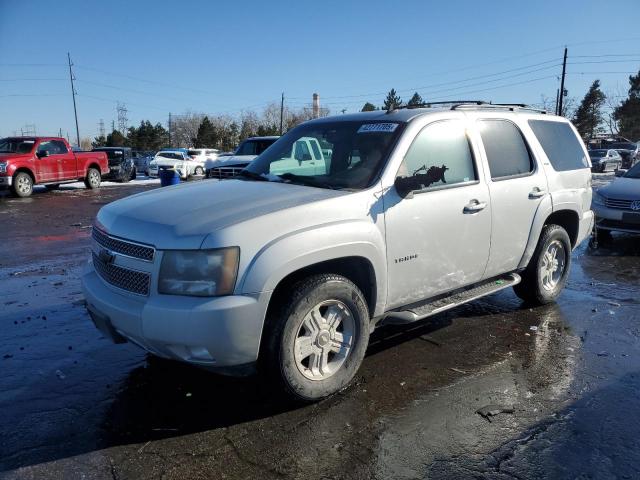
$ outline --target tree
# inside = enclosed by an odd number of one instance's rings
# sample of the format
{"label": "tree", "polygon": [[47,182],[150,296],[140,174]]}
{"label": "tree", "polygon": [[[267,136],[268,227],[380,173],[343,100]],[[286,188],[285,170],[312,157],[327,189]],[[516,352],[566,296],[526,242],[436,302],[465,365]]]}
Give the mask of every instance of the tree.
{"label": "tree", "polygon": [[395,89],[392,88],[388,93],[386,98],[384,102],[383,109],[386,110],[391,110],[398,107],[402,107],[403,103],[400,97],[396,93]]}
{"label": "tree", "polygon": [[375,111],[376,109],[375,105],[369,102],[366,102],[363,106],[361,110],[362,112]]}
{"label": "tree", "polygon": [[90,137],[80,138],[80,146],[81,150],[86,151],[90,150],[92,148],[93,144],[93,143]]}
{"label": "tree", "polygon": [[586,140],[593,137],[596,132],[602,130],[601,125],[603,121],[602,107],[605,101],[605,95],[600,89],[600,84],[599,80],[595,80],[589,89],[575,113],[573,118],[573,122],[582,137]]}
{"label": "tree", "polygon": [[93,141],[91,143],[93,148],[103,147],[106,146],[107,138],[103,135],[101,136],[95,137]]}
{"label": "tree", "polygon": [[195,144],[195,147],[201,148],[206,147],[213,148],[217,146],[219,142],[219,138],[217,130],[206,115],[200,124],[198,128],[197,133],[194,144]]}
{"label": "tree", "polygon": [[142,151],[147,151],[158,150],[169,145],[168,131],[158,122],[154,127],[149,120],[142,120],[139,127],[128,127],[127,137],[128,145],[134,149]]}
{"label": "tree", "polygon": [[620,135],[633,141],[640,141],[640,70],[637,75],[629,77],[629,81],[630,87],[628,91],[628,98],[623,101],[614,111],[614,119],[618,122]]}
{"label": "tree", "polygon": [[407,105],[410,106],[418,106],[424,104],[424,101],[420,95],[416,92],[415,92],[409,101]]}
{"label": "tree", "polygon": [[117,130],[113,130],[112,132],[107,135],[106,139],[105,146],[110,147],[119,147],[128,146],[127,137],[123,136],[121,132]]}

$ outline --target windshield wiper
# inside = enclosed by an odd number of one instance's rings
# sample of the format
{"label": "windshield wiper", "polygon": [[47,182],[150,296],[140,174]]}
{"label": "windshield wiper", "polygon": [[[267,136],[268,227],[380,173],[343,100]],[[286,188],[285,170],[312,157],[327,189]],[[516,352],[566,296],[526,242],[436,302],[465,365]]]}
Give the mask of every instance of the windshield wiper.
{"label": "windshield wiper", "polygon": [[278,175],[278,176],[283,179],[288,181],[290,183],[294,183],[306,186],[310,186],[314,187],[330,189],[334,190],[338,188],[328,183],[319,181],[315,181],[313,176],[306,176],[298,175],[288,172]]}
{"label": "windshield wiper", "polygon": [[255,173],[251,171],[243,169],[234,176],[239,177],[243,177],[247,179],[261,181],[268,181],[268,178],[265,177],[260,174]]}

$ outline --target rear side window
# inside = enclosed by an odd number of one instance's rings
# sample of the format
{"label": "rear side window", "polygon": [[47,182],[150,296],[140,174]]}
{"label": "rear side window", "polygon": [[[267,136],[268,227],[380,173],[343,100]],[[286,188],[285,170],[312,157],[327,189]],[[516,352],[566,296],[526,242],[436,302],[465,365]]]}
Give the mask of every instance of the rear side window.
{"label": "rear side window", "polygon": [[529,120],[529,124],[541,145],[553,168],[557,171],[564,171],[580,169],[588,167],[588,163],[581,144],[569,124],[563,122],[559,122],[540,120]]}
{"label": "rear side window", "polygon": [[507,120],[484,119],[478,122],[479,131],[483,142],[488,161],[492,179],[502,179],[517,176],[527,175],[534,170],[533,159],[520,131],[515,124]]}

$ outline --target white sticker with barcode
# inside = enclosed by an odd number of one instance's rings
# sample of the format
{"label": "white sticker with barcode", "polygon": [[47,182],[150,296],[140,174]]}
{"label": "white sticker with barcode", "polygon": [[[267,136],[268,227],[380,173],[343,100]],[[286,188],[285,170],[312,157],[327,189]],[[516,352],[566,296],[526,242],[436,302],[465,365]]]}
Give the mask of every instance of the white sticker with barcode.
{"label": "white sticker with barcode", "polygon": [[394,132],[398,125],[397,123],[375,123],[371,124],[364,124],[358,129],[357,133],[390,133]]}

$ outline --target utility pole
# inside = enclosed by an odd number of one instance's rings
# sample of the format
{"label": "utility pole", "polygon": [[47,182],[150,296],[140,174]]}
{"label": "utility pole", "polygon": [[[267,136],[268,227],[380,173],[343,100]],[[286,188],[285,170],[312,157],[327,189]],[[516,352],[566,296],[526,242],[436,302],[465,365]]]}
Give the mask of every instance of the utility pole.
{"label": "utility pole", "polygon": [[567,47],[565,47],[564,52],[563,64],[561,82],[559,95],[558,110],[557,114],[562,116],[563,108],[563,99],[565,92],[564,86],[565,82],[566,69],[567,53]]}
{"label": "utility pole", "polygon": [[68,51],[68,61],[70,78],[72,94],[74,111],[76,128],[77,140],[77,145],[80,146],[80,141],[78,121],[76,103],[76,91],[74,87],[74,82],[73,84],[75,78],[72,71],[72,63],[70,58],[70,54]]}
{"label": "utility pole", "polygon": [[170,111],[169,113],[168,124],[169,142],[169,143],[170,148],[172,144],[172,115]]}
{"label": "utility pole", "polygon": [[282,92],[281,100],[280,115],[280,128],[279,130],[281,137],[283,133],[283,124],[284,104],[284,92]]}
{"label": "utility pole", "polygon": [[555,104],[555,112],[557,116],[558,114],[558,110],[559,98],[559,94],[560,90],[558,89],[557,88],[557,92]]}

